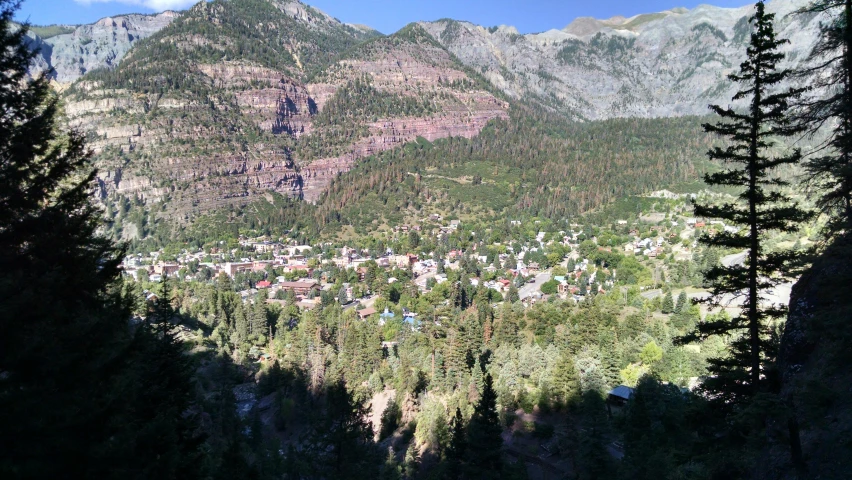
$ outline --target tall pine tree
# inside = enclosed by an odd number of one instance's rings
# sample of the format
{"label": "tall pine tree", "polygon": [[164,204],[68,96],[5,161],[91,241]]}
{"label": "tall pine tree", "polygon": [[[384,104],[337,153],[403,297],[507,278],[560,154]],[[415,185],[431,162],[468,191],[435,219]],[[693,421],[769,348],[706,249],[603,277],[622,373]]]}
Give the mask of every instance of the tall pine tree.
{"label": "tall pine tree", "polygon": [[164,276],[159,297],[148,313],[145,324],[138,328],[134,344],[138,353],[135,363],[137,367],[136,379],[139,385],[143,385],[135,409],[135,428],[129,433],[136,445],[133,455],[125,460],[123,466],[139,472],[147,478],[169,478],[176,473],[179,478],[200,477],[199,466],[202,457],[201,446],[204,438],[196,432],[199,421],[195,411],[192,381],[193,369],[192,359],[185,352],[184,344],[178,337],[174,322],[178,318],[172,306],[171,280]]}
{"label": "tall pine tree", "polygon": [[[184,469],[195,456],[177,460],[176,456],[194,451],[198,440],[179,435],[173,427],[183,413],[185,385],[161,384],[161,394],[150,395],[145,363],[155,358],[139,332],[141,327],[130,324],[133,299],[122,295],[134,289],[122,288],[118,269],[124,250],[99,234],[101,212],[89,202],[96,175],[81,133],[60,131],[57,101],[44,74],[30,79],[27,71],[35,56],[25,44],[26,26],[15,28],[12,23],[17,1],[0,0],[0,185],[0,370],[0,478],[193,478],[204,474],[202,468]],[[160,456],[163,447],[170,450],[166,459]],[[155,417],[156,427],[146,423]]]}
{"label": "tall pine tree", "polygon": [[800,120],[813,134],[830,124],[830,134],[825,147],[805,163],[810,183],[818,197],[817,205],[828,217],[827,232],[829,236],[852,231],[852,0],[815,0],[798,12],[806,15],[823,14],[829,19],[821,23],[819,40],[809,55],[808,64],[799,74],[807,78],[808,83],[817,95],[808,98],[801,102]]}
{"label": "tall pine tree", "polygon": [[373,434],[370,423],[366,420],[367,410],[355,401],[342,382],[337,382],[329,386],[325,394],[324,412],[312,420],[312,429],[305,443],[305,452],[313,458],[313,478],[363,479],[374,478],[378,472],[378,458],[371,442]]}
{"label": "tall pine tree", "polygon": [[711,360],[709,370],[713,375],[703,386],[728,404],[751,396],[760,390],[762,370],[776,349],[769,337],[769,320],[785,315],[785,306],[766,305],[765,293],[785,279],[791,271],[795,253],[791,251],[767,252],[764,240],[773,232],[795,232],[808,215],[780,191],[789,184],[777,175],[777,167],[797,163],[802,158],[798,149],[787,155],[772,156],[773,139],[789,137],[801,132],[801,127],[792,122],[788,113],[789,105],[803,90],[776,90],[790,75],[790,71],[777,68],[784,56],[778,48],[788,41],[776,37],[773,25],[773,15],[766,13],[764,2],[758,2],[750,22],[753,29],[746,59],[738,71],[728,77],[743,87],[732,99],[748,103],[744,113],[714,105],[710,108],[723,119],[718,123],[704,125],[705,130],[728,140],[728,147],[714,147],[708,154],[711,159],[724,162],[728,168],[704,177],[709,185],[739,188],[740,192],[736,201],[723,204],[696,204],[695,215],[721,219],[730,224],[743,227],[738,234],[726,231],[700,238],[705,245],[747,251],[745,265],[715,266],[706,273],[712,290],[711,304],[719,306],[726,295],[744,296],[741,314],[730,320],[718,320],[700,324],[696,331],[682,339],[688,341],[719,335],[733,336],[729,356]]}
{"label": "tall pine tree", "polygon": [[445,454],[447,465],[447,470],[446,477],[449,479],[456,479],[460,478],[462,471],[462,462],[465,457],[467,447],[465,422],[460,409],[461,408],[457,408],[450,425],[450,442]]}
{"label": "tall pine tree", "polygon": [[503,468],[501,449],[502,449],[502,431],[496,405],[497,396],[493,386],[492,376],[488,374],[485,378],[485,382],[482,394],[479,401],[475,407],[474,413],[467,426],[467,440],[465,469],[466,473],[465,478],[474,479],[484,479],[499,478]]}

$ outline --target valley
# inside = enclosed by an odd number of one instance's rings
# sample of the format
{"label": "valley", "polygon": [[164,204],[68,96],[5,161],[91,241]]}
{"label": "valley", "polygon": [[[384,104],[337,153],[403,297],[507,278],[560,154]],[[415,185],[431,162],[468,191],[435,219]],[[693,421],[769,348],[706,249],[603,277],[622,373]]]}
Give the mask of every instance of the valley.
{"label": "valley", "polygon": [[0,279],[0,440],[0,473],[3,478],[380,479],[730,479],[787,480],[843,478],[851,407],[848,397],[848,284],[852,217],[852,59],[852,0],[773,0],[731,9],[707,5],[607,18],[552,19],[554,28],[536,33],[451,19],[415,20],[390,34],[346,22],[299,0],[203,0],[181,11],[112,15],[86,25],[16,24],[16,2],[0,2],[0,102],[7,106],[0,131]]}

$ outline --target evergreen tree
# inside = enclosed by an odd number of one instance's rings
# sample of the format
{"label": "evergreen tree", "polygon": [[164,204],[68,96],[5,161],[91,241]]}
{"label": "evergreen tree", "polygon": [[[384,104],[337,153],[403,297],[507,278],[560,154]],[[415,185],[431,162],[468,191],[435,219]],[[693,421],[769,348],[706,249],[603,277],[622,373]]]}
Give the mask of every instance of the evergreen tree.
{"label": "evergreen tree", "polygon": [[447,471],[447,479],[459,479],[462,472],[462,462],[465,457],[467,448],[465,422],[460,408],[457,408],[455,415],[451,421],[450,443],[446,451]]}
{"label": "evergreen tree", "polygon": [[784,316],[784,306],[763,307],[764,292],[778,284],[790,273],[795,252],[784,251],[768,253],[763,242],[772,231],[795,232],[808,215],[779,190],[789,184],[774,174],[777,167],[798,162],[802,158],[798,149],[785,156],[770,156],[774,138],[789,137],[801,132],[801,127],[794,125],[788,116],[788,103],[800,94],[801,90],[772,91],[791,74],[786,70],[779,70],[776,65],[785,57],[777,49],[787,41],[776,38],[773,25],[773,15],[766,13],[764,2],[757,2],[755,15],[749,19],[753,29],[746,59],[737,73],[732,73],[728,78],[744,86],[732,99],[748,101],[748,110],[741,114],[730,108],[711,107],[723,120],[716,124],[705,124],[705,130],[730,140],[729,147],[714,147],[709,153],[710,158],[734,166],[705,177],[707,184],[741,188],[737,202],[720,205],[695,205],[695,212],[697,216],[721,218],[727,223],[744,226],[740,233],[721,232],[711,237],[705,236],[700,239],[707,246],[747,250],[747,259],[744,265],[713,267],[706,273],[712,287],[711,304],[718,305],[724,295],[746,292],[742,314],[729,321],[713,321],[700,324],[695,332],[687,336],[685,340],[705,339],[717,335],[734,336],[729,356],[711,360],[709,369],[713,376],[705,382],[704,387],[718,394],[718,399],[730,404],[760,391],[761,368],[775,351],[769,337],[768,320]]}
{"label": "evergreen tree", "polygon": [[312,430],[306,442],[306,450],[313,460],[312,464],[314,477],[348,479],[371,479],[378,473],[376,467],[379,463],[375,457],[371,441],[373,434],[370,424],[366,421],[367,415],[365,408],[356,402],[343,383],[339,382],[331,385],[326,391],[324,410],[311,421]]}
{"label": "evergreen tree", "polygon": [[465,478],[474,479],[485,479],[498,478],[503,469],[501,450],[502,446],[501,427],[496,404],[497,396],[493,386],[492,376],[488,374],[485,378],[485,383],[480,400],[475,407],[473,415],[467,427],[467,449],[465,472]]}
{"label": "evergreen tree", "polygon": [[818,195],[817,206],[830,217],[826,229],[829,235],[852,231],[852,0],[815,0],[799,11],[800,14],[811,15],[818,14],[827,16],[827,21],[820,23],[819,39],[809,56],[809,66],[798,73],[806,77],[811,89],[820,95],[803,100],[800,121],[814,134],[823,130],[822,126],[830,125],[830,134],[826,144],[828,148],[805,163],[811,186]]}
{"label": "evergreen tree", "polygon": [[624,461],[625,471],[630,471],[630,477],[639,480],[652,480],[670,478],[683,478],[685,472],[678,472],[682,459],[690,457],[690,451],[693,441],[686,413],[688,406],[688,398],[674,385],[662,383],[652,376],[644,376],[639,382],[631,399],[624,412],[623,423],[625,454]]}
{"label": "evergreen tree", "polygon": [[249,334],[249,321],[245,312],[246,308],[242,303],[238,303],[234,313],[234,333],[232,339],[232,341],[237,349],[241,348],[248,340]]}
{"label": "evergreen tree", "polygon": [[606,416],[606,407],[602,396],[598,391],[588,390],[582,393],[580,404],[581,432],[575,432],[580,437],[575,440],[577,446],[576,469],[576,478],[582,480],[590,480],[606,478],[611,478],[614,473],[614,466],[612,457],[607,449],[609,428]]}
{"label": "evergreen tree", "polygon": [[679,314],[684,313],[685,309],[689,307],[687,295],[685,291],[681,291],[677,299],[677,301],[674,312]]}
{"label": "evergreen tree", "polygon": [[[176,314],[172,306],[172,295],[168,276],[163,276],[160,296],[149,312],[145,323],[137,332],[136,344],[140,354],[135,360],[139,370],[137,380],[142,387],[135,411],[137,429],[128,435],[136,444],[133,458],[128,459],[125,466],[140,471],[146,477],[170,478],[176,473],[185,478],[200,477],[198,466],[203,438],[194,433],[198,423],[197,415],[192,413],[193,397],[192,381],[193,367],[191,358],[185,354],[183,344],[177,337],[173,324]],[[158,461],[151,462],[152,457]]]}
{"label": "evergreen tree", "polygon": [[483,371],[479,356],[477,356],[471,373],[471,379],[473,384],[476,388],[477,394],[477,399],[479,394],[484,390],[484,371]]}
{"label": "evergreen tree", "polygon": [[404,458],[404,468],[406,477],[410,479],[415,478],[420,468],[420,461],[421,461],[419,448],[416,442],[412,441],[409,445]]}
{"label": "evergreen tree", "polygon": [[562,354],[557,364],[553,376],[553,383],[557,399],[561,405],[566,406],[570,405],[578,399],[580,392],[580,379],[573,358],[567,352]]}
{"label": "evergreen tree", "polygon": [[393,447],[388,447],[388,455],[382,468],[380,479],[383,480],[402,480],[401,467],[397,462],[394,454]]}
{"label": "evergreen tree", "polygon": [[661,312],[665,314],[672,314],[675,310],[675,306],[673,298],[671,292],[669,292],[664,296],[661,308]]}
{"label": "evergreen tree", "polygon": [[[151,339],[146,328],[133,329],[129,322],[134,299],[123,297],[118,268],[124,250],[98,234],[101,213],[88,200],[96,175],[81,133],[58,131],[57,101],[44,74],[29,79],[28,70],[35,56],[26,43],[27,25],[17,29],[12,23],[17,1],[0,0],[0,102],[4,108],[0,121],[0,341],[0,478],[193,478],[204,475],[203,467],[188,471],[185,461],[195,461],[194,444],[176,425],[188,400],[182,372],[157,382],[152,393],[146,383],[153,368],[160,368],[162,339]],[[176,457],[189,453],[185,460]]]}
{"label": "evergreen tree", "polygon": [[516,286],[512,282],[507,293],[506,300],[509,303],[514,303],[520,300],[519,292]]}
{"label": "evergreen tree", "polygon": [[249,317],[247,325],[248,329],[248,334],[251,336],[264,335],[268,334],[268,313],[266,301],[266,291],[262,291],[258,293],[249,309]]}

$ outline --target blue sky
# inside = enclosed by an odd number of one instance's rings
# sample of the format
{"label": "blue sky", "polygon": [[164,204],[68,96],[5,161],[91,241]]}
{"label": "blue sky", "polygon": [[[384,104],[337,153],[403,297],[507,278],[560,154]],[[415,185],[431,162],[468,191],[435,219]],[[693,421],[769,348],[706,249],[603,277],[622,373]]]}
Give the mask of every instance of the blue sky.
{"label": "blue sky", "polygon": [[[617,15],[629,16],[679,7],[691,8],[706,2],[721,7],[735,7],[753,3],[748,0],[514,0],[307,0],[306,2],[345,22],[366,24],[384,33],[391,33],[412,21],[451,18],[470,21],[485,26],[504,24],[516,26],[522,33],[538,32],[563,27],[579,16],[606,18]],[[149,13],[170,9],[184,9],[193,4],[194,0],[25,0],[17,18],[37,24],[71,23],[90,23],[105,16],[134,12]]]}

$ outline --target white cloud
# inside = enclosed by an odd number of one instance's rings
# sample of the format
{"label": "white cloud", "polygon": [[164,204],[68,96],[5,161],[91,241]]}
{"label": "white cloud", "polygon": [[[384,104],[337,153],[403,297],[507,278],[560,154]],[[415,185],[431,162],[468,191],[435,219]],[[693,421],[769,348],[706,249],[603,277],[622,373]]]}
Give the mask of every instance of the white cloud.
{"label": "white cloud", "polygon": [[179,10],[187,8],[198,2],[198,0],[74,0],[77,4],[88,5],[94,3],[120,3],[130,5],[142,6],[155,11],[160,12],[166,10]]}

